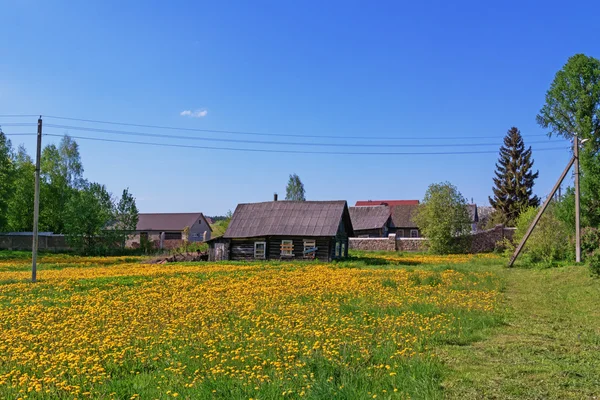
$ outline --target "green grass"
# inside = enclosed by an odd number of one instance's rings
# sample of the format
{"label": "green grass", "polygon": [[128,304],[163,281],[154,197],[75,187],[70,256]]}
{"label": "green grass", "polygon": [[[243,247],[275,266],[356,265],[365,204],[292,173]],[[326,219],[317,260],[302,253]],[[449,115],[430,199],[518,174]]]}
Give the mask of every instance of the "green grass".
{"label": "green grass", "polygon": [[[338,399],[393,399],[409,397],[415,399],[600,399],[600,279],[591,277],[587,268],[571,266],[555,268],[505,268],[506,259],[477,259],[469,262],[425,264],[421,260],[397,262],[384,259],[389,253],[353,252],[350,259],[330,264],[336,269],[365,271],[365,277],[378,276],[372,292],[356,296],[302,292],[303,286],[290,286],[288,300],[275,302],[269,293],[257,299],[254,311],[241,319],[234,308],[216,314],[220,329],[240,330],[240,337],[253,330],[245,318],[263,313],[267,316],[288,315],[285,310],[319,309],[320,304],[338,304],[333,313],[323,314],[335,325],[348,318],[374,338],[368,358],[353,348],[340,347],[343,364],[337,363],[315,352],[300,358],[306,364],[299,370],[310,376],[311,388],[306,388],[307,380],[293,375],[280,379],[266,366],[263,372],[273,379],[249,388],[239,380],[220,375],[192,388],[184,387],[187,374],[206,367],[206,361],[191,357],[204,351],[207,344],[195,341],[188,335],[195,331],[182,329],[161,347],[148,347],[148,359],[142,360],[127,353],[124,363],[104,364],[112,378],[102,386],[94,388],[97,397],[127,399],[135,392],[143,398],[171,398],[175,391],[179,398],[202,399],[280,399],[286,390],[295,389],[284,398]],[[257,265],[249,271],[186,272],[175,275],[103,277],[80,279],[59,285],[43,281],[33,288],[11,281],[2,282],[0,270],[0,309],[39,307],[40,311],[81,306],[89,298],[111,299],[137,297],[137,292],[153,286],[172,303],[156,297],[157,304],[172,304],[194,310],[193,302],[202,300],[204,284],[226,278],[234,284],[215,294],[226,299],[227,293],[250,279],[270,276],[274,273],[295,277],[320,263],[312,262],[255,264],[240,262],[231,266]],[[374,320],[396,317],[410,312],[427,319],[447,313],[455,319],[447,332],[425,336],[414,346],[419,355],[395,364],[394,376],[372,367],[387,364],[393,351],[392,343],[381,337],[377,327],[368,324]],[[464,273],[464,279],[450,288],[456,291],[498,290],[502,293],[500,307],[494,312],[459,309],[428,301],[426,296],[443,284],[443,275],[448,269]],[[380,300],[402,296],[404,286],[392,274],[394,270],[409,270],[408,285],[424,292],[420,301],[393,307]],[[18,252],[0,252],[0,261],[20,260],[26,257]],[[29,398],[72,398],[61,392],[53,392],[49,395],[30,393]],[[178,277],[195,280],[196,286],[171,287]],[[156,321],[169,321],[172,311],[157,308]],[[0,398],[17,398],[21,394],[0,386]],[[76,264],[68,263],[47,265],[48,269],[74,268]],[[276,359],[279,355],[275,349],[256,356]],[[168,370],[179,365],[188,366],[184,375]],[[288,332],[300,341],[311,340],[292,330]],[[219,348],[226,352],[235,342],[222,342]],[[174,309],[171,317],[185,321],[180,312]],[[264,332],[266,337],[271,333],[279,334],[275,325]],[[4,362],[0,354],[0,382]],[[153,331],[150,324],[145,335],[151,336]],[[181,263],[191,267],[199,263]],[[115,317],[109,309],[107,318]],[[284,277],[280,284],[288,285]]]}
{"label": "green grass", "polygon": [[600,280],[591,278],[588,269],[582,266],[548,269],[498,269],[494,270],[506,281],[505,301],[507,310],[506,324],[499,328],[493,328],[483,332],[486,339],[465,347],[447,346],[440,349],[446,370],[443,386],[446,398],[467,399],[492,398],[497,399],[592,399],[600,397]]}

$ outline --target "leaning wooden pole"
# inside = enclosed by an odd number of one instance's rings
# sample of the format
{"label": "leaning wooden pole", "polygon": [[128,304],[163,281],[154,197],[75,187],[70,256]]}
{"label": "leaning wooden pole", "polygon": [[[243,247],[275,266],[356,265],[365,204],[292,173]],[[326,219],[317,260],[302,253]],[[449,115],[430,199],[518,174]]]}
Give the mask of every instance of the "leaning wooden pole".
{"label": "leaning wooden pole", "polygon": [[553,197],[565,178],[575,161],[575,157],[572,157],[562,174],[549,195],[546,199],[533,221],[526,232],[524,236],[521,240],[509,262],[508,267],[512,267],[516,259],[519,255],[532,232],[541,217],[551,201],[552,201]]}

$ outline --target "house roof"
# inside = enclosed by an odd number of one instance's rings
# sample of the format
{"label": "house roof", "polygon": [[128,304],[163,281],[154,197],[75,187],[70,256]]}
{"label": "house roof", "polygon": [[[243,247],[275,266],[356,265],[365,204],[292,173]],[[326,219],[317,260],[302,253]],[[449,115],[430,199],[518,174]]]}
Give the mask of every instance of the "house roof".
{"label": "house roof", "polygon": [[368,200],[366,201],[357,201],[355,206],[368,206],[387,205],[391,207],[399,205],[418,205],[420,200]]}
{"label": "house roof", "polygon": [[359,207],[350,207],[349,210],[353,228],[355,230],[379,229],[385,226],[385,225],[390,218],[390,208],[384,204],[379,206]]}
{"label": "house roof", "polygon": [[[397,228],[418,228],[416,224],[414,223],[413,218],[420,204],[419,200],[371,200],[367,201],[357,201],[355,206],[366,206],[375,207],[381,205],[385,205],[389,206],[393,225]],[[479,219],[476,204],[467,204],[467,211],[472,222],[478,222]]]}
{"label": "house roof", "polygon": [[336,235],[341,221],[345,223],[349,235],[354,234],[346,201],[274,201],[258,203],[238,204],[223,238],[241,238],[265,236],[327,236],[332,237]]}
{"label": "house roof", "polygon": [[413,219],[419,207],[419,203],[416,204],[403,204],[390,207],[391,211],[391,216],[393,225],[398,228],[418,228],[416,224]]}
{"label": "house roof", "polygon": [[137,231],[182,231],[186,227],[190,227],[200,218],[206,220],[202,213],[140,213],[138,216],[138,222],[136,228]]}
{"label": "house roof", "polygon": [[[410,205],[399,205],[391,207],[391,211],[392,221],[395,227],[400,228],[418,228],[418,226],[414,223],[413,218],[416,214],[419,204],[414,205],[408,204]],[[474,204],[467,204],[466,207],[471,223],[480,221],[479,220],[477,209],[477,206]]]}
{"label": "house roof", "polygon": [[478,206],[477,208],[477,212],[479,219],[479,221],[486,222],[489,220],[494,212],[495,211],[493,207],[489,206]]}

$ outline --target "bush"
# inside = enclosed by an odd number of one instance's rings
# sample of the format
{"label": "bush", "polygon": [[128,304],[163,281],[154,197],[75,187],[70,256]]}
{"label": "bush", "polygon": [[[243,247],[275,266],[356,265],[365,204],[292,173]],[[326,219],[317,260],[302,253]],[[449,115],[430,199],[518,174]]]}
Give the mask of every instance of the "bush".
{"label": "bush", "polygon": [[168,252],[171,254],[181,254],[191,252],[189,253],[200,252],[208,252],[208,244],[205,242],[185,242],[182,246],[172,249]]}
{"label": "bush", "polygon": [[[572,258],[572,238],[567,225],[556,216],[554,207],[551,206],[543,215],[528,240],[522,252],[522,257],[526,264],[532,264],[541,263],[551,266],[560,261]],[[516,230],[513,243],[507,246],[506,254],[511,255],[514,251],[515,247],[521,240],[538,212],[538,208],[530,207],[521,212],[517,219],[516,224]]]}
{"label": "bush", "polygon": [[143,254],[151,254],[157,251],[156,250],[156,249],[153,241],[151,240],[146,236],[141,236],[140,239],[140,250],[141,250]]}
{"label": "bush", "polygon": [[581,239],[581,245],[582,255],[587,262],[590,269],[593,275],[600,276],[600,229],[588,227],[582,230]]}
{"label": "bush", "polygon": [[423,201],[413,218],[414,222],[420,227],[423,234],[428,240],[427,245],[429,251],[436,254],[460,253],[467,252],[469,245],[470,219],[466,206],[466,201],[457,188],[448,182],[437,184],[432,184],[428,187]]}
{"label": "bush", "polygon": [[581,247],[582,253],[585,257],[591,255],[595,251],[600,248],[600,229],[588,227],[581,230]]}
{"label": "bush", "polygon": [[590,254],[587,258],[588,264],[591,271],[593,275],[598,276],[600,277],[600,249],[596,249],[595,251]]}

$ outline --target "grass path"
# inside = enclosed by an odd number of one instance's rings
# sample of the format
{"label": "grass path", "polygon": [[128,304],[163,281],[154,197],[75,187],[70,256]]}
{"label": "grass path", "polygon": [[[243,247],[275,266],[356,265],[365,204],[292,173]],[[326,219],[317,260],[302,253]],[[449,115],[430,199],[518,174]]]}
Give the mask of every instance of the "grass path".
{"label": "grass path", "polygon": [[506,305],[509,310],[506,325],[488,331],[488,339],[465,346],[445,346],[441,352],[444,362],[452,371],[443,383],[446,398],[476,399],[600,399],[600,282],[590,277],[586,267],[566,267],[546,270],[504,269],[498,272],[506,281]]}

